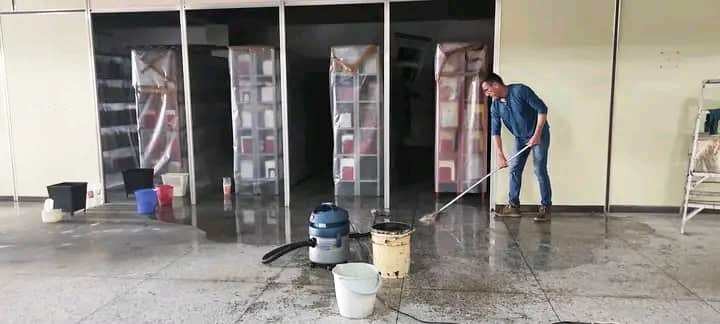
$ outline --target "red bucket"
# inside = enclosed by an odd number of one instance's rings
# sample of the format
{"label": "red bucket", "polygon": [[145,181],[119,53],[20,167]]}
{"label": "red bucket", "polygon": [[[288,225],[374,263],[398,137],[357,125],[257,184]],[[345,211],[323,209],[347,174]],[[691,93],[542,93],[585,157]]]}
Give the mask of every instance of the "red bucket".
{"label": "red bucket", "polygon": [[167,185],[161,185],[156,188],[158,200],[160,206],[170,206],[172,205],[173,197],[173,186]]}

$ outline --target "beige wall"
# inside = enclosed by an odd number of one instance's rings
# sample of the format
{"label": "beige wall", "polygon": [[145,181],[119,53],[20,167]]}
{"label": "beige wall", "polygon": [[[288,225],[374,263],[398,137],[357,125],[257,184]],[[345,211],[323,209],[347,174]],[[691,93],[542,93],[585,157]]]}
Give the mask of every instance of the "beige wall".
{"label": "beige wall", "polygon": [[8,12],[12,10],[12,0],[0,0],[0,12]]}
{"label": "beige wall", "polygon": [[674,206],[680,205],[683,198],[688,155],[694,123],[699,84],[702,79],[720,78],[720,5],[720,1],[711,0],[664,1],[646,0],[623,1],[621,17],[621,32],[616,89],[613,137],[611,183],[611,203],[619,205]]}
{"label": "beige wall", "polygon": [[[506,0],[502,2],[499,59],[499,71],[508,83],[520,82],[531,86],[549,107],[549,122],[551,126],[551,140],[549,168],[554,193],[553,203],[559,205],[604,205],[605,189],[608,127],[609,123],[609,91],[610,87],[614,4],[614,0],[559,0],[547,1],[525,0]],[[521,196],[522,203],[539,204],[539,194],[530,158],[524,174],[524,184]],[[503,170],[496,179],[496,203],[507,202],[508,182],[508,170]],[[506,153],[510,155],[514,140],[506,130],[503,134]]]}
{"label": "beige wall", "polygon": [[62,9],[66,10],[73,9],[83,9],[86,7],[85,0],[15,0],[15,10],[20,11],[47,10],[58,10]]}
{"label": "beige wall", "polygon": [[45,186],[62,181],[86,181],[92,184],[100,183],[99,154],[96,131],[97,119],[92,97],[88,32],[84,13],[57,13],[53,14],[27,14],[5,15],[1,17],[8,85],[8,92],[13,129],[13,145],[15,156],[17,191],[20,196],[47,196]]}

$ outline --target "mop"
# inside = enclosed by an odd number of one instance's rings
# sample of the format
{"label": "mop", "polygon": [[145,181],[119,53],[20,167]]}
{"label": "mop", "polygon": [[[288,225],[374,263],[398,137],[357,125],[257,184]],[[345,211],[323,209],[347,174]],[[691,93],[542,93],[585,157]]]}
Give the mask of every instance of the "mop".
{"label": "mop", "polygon": [[[427,214],[420,218],[420,222],[427,224],[434,222],[438,215],[442,213],[456,202],[466,194],[472,190],[491,176],[503,168],[496,168],[487,174],[467,189],[458,195],[453,199],[438,210],[432,213]],[[516,153],[507,160],[508,163],[516,158],[525,151],[531,147],[528,145]]]}

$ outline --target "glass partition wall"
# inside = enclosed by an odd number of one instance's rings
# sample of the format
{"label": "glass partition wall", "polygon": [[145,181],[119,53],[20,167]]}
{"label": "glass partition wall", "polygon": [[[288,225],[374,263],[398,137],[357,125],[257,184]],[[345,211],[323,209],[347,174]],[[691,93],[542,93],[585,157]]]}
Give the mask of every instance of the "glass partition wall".
{"label": "glass partition wall", "polygon": [[[391,148],[391,185],[394,191],[402,192],[447,193],[459,193],[484,175],[488,169],[489,155],[488,108],[480,87],[481,80],[492,68],[494,17],[494,1],[483,0],[424,1],[391,3],[390,45],[391,61]],[[478,192],[488,192],[486,183]]]}
{"label": "glass partition wall", "polygon": [[95,59],[105,189],[107,202],[117,202],[126,200],[133,190],[161,183],[163,176],[173,175],[178,179],[175,190],[187,190],[188,176],[187,140],[183,83],[180,20],[179,12],[142,12],[138,13],[108,13],[92,15],[93,38]]}
{"label": "glass partition wall", "polygon": [[382,98],[383,4],[364,4],[359,5],[306,6],[289,6],[285,8],[286,22],[288,105],[290,144],[290,179],[292,186],[293,201],[302,200],[307,197],[320,197],[330,202],[336,197],[378,197],[383,195]]}
{"label": "glass partition wall", "polygon": [[[484,71],[491,71],[494,6],[489,0],[430,1],[391,2],[389,30],[384,30],[384,11],[382,3],[300,6],[295,3],[281,7],[186,10],[188,67],[195,170],[195,187],[200,201],[221,198],[226,187],[242,196],[281,197],[286,180],[299,201],[308,196],[333,197],[379,197],[385,195],[384,179],[390,175],[394,189],[432,190],[439,174],[453,176],[452,167],[441,170],[437,162],[438,122],[435,55],[439,45],[465,43],[483,45],[487,65]],[[108,202],[125,201],[123,170],[152,169],[154,183],[160,183],[163,173],[189,173],[185,112],[180,11],[162,12],[94,13],[92,19],[105,184]],[[281,78],[287,77],[287,129],[282,128]],[[384,83],[392,85],[390,117],[383,114]],[[280,72],[281,38],[285,38],[285,77]],[[391,117],[391,142],[385,142],[384,120]],[[384,174],[385,145],[389,145],[391,171]],[[283,132],[288,131],[289,156],[283,156]],[[386,34],[389,39],[390,66],[384,60]],[[281,9],[284,13],[285,35],[280,35]],[[288,161],[289,175],[283,174],[283,162]],[[382,78],[389,69],[390,80]]]}
{"label": "glass partition wall", "polygon": [[279,32],[279,7],[187,11],[190,81],[193,109],[193,127],[197,192],[200,201],[223,198],[223,177],[229,190],[241,197],[258,196],[268,197],[279,196],[283,193],[283,170],[279,56],[280,39]]}

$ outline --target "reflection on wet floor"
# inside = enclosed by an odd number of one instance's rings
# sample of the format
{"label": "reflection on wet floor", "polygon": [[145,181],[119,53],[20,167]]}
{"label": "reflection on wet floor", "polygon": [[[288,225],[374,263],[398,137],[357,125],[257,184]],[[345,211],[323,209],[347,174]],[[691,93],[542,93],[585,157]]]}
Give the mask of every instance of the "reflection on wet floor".
{"label": "reflection on wet floor", "polygon": [[[271,245],[282,244],[307,237],[307,225],[310,212],[321,203],[331,201],[349,211],[354,232],[368,232],[373,222],[391,220],[415,224],[415,220],[425,213],[435,210],[453,197],[449,196],[438,197],[417,188],[409,188],[393,194],[391,216],[377,220],[372,218],[370,210],[383,208],[383,197],[333,197],[332,192],[319,183],[312,182],[297,189],[293,194],[292,207],[286,207],[278,197],[240,196],[224,197],[220,194],[199,197],[197,205],[191,206],[186,198],[176,198],[171,206],[163,206],[158,208],[155,214],[146,217],[162,222],[191,225],[203,230],[209,240],[219,242],[237,242],[254,245]],[[488,222],[487,208],[481,204],[484,199],[472,196],[462,200],[446,214],[438,224],[439,230],[454,234],[458,229],[460,237],[452,239],[468,242],[463,248],[471,250],[474,240],[465,240],[463,237],[476,238],[494,224]],[[134,209],[134,202],[126,201],[122,203],[109,204],[98,208],[90,214],[101,215],[109,211],[114,213],[108,217],[114,218],[119,213],[131,213]]]}
{"label": "reflection on wet floor", "polygon": [[[209,240],[221,242],[237,242],[255,245],[269,245],[285,243],[290,240],[306,237],[308,220],[312,210],[324,201],[310,202],[299,202],[291,207],[285,207],[279,199],[256,197],[239,197],[229,200],[205,200],[194,207],[180,202],[171,207],[159,207],[155,214],[147,217],[163,222],[192,225],[204,231]],[[335,204],[349,211],[352,232],[368,232],[373,223],[391,220],[414,224],[417,216],[413,209],[400,209],[391,211],[386,216],[375,219],[370,211],[374,209],[382,210],[382,201],[378,198],[352,197],[337,198]],[[461,248],[471,249],[474,240],[465,240],[465,235],[475,239],[488,228],[487,208],[479,205],[463,205],[460,211],[448,213],[447,218],[438,223],[438,230],[453,233],[457,230],[460,237],[454,239],[471,244]]]}
{"label": "reflection on wet floor", "polygon": [[206,200],[196,206],[192,206],[182,201],[176,201],[172,206],[159,207],[154,215],[148,215],[149,218],[162,222],[191,225],[205,232],[207,240],[225,243],[235,242],[253,245],[271,245],[280,244],[288,241],[287,231],[290,218],[279,200],[270,198],[250,197],[239,197],[227,200]]}
{"label": "reflection on wet floor", "polygon": [[[308,221],[311,211],[323,201],[316,202],[318,204],[300,203],[295,206],[288,208],[278,199],[255,197],[240,197],[235,197],[229,202],[225,200],[205,201],[194,207],[185,207],[192,209],[196,219],[193,225],[205,232],[209,240],[220,242],[236,242],[253,245],[277,245],[307,238],[307,229]],[[365,208],[368,204],[368,199],[358,198],[351,201],[346,199],[335,202],[340,206],[348,210],[351,216],[352,232],[367,232],[371,224],[369,208]],[[377,201],[375,197],[369,201]]]}
{"label": "reflection on wet floor", "polygon": [[[437,261],[453,266],[455,272],[462,272],[463,266],[468,266],[467,262],[484,264],[493,271],[519,269],[530,267],[537,270],[564,269],[595,262],[601,262],[596,255],[588,252],[588,246],[602,250],[608,248],[607,226],[603,226],[602,218],[583,215],[548,224],[537,224],[526,218],[492,220],[482,198],[475,196],[464,198],[439,217],[434,225],[426,226],[416,222],[420,217],[441,207],[451,196],[437,196],[417,190],[405,190],[394,195],[393,209],[389,210],[389,216],[375,220],[369,211],[382,208],[382,197],[334,197],[334,203],[350,212],[351,232],[360,233],[368,232],[373,223],[388,220],[404,222],[417,226],[413,239],[413,263],[416,273],[439,271]],[[223,199],[222,195],[201,198],[198,205],[192,207],[186,200],[176,199],[171,207],[161,207],[149,218],[159,221],[193,226],[203,231],[208,240],[221,243],[239,243],[253,246],[270,247],[308,239],[308,220],[310,213],[316,206],[333,198],[328,199],[329,194],[316,188],[294,194],[292,207],[285,207],[281,199],[274,197],[234,196]],[[371,256],[369,239],[351,241],[351,259],[355,261],[368,261]],[[108,217],[116,217],[123,207],[130,213],[130,205],[109,205],[99,208],[112,210]],[[301,260],[307,259],[303,250],[294,255]],[[588,222],[594,224],[589,231]]]}

